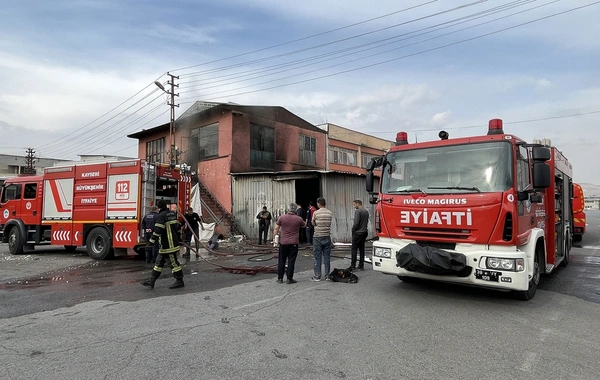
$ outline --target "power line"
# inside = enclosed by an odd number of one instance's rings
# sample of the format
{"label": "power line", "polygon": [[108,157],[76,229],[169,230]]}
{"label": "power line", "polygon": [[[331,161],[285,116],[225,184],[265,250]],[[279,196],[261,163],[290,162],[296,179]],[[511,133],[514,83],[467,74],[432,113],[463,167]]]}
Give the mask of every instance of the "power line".
{"label": "power line", "polygon": [[196,76],[200,74],[204,74],[227,70],[233,68],[243,66],[254,63],[258,63],[274,59],[292,55],[311,50],[351,40],[394,28],[430,18],[442,15],[466,8],[488,1],[489,0],[477,0],[477,1],[452,8],[396,24],[391,25],[386,27],[340,39],[288,52],[278,54],[263,58],[261,58],[251,61],[243,62],[230,65],[202,71],[185,74],[181,74],[180,76]]}
{"label": "power line", "polygon": [[[547,117],[530,119],[526,119],[513,121],[503,121],[503,125],[508,125],[529,123],[552,120],[560,119],[583,116],[595,114],[600,114],[600,110],[594,110],[596,111],[582,112],[564,115]],[[474,125],[452,127],[432,128],[423,128],[406,130],[406,132],[433,132],[442,130],[460,130],[478,128],[484,128],[488,126],[487,124],[480,124]],[[399,131],[370,131],[370,133],[385,134],[395,134]],[[346,132],[339,132],[335,134],[340,135],[351,134],[356,133],[356,131],[350,131]]]}
{"label": "power line", "polygon": [[[63,146],[67,143],[75,140],[79,138],[88,138],[91,136],[85,136],[85,131],[77,135],[78,132],[95,123],[111,112],[117,109],[152,85],[153,84],[149,84],[133,96],[119,105],[93,121],[78,129],[58,139],[40,146],[42,148],[51,148],[51,150],[56,150]],[[435,0],[394,12],[390,13],[344,27],[335,29],[328,32],[331,32],[375,20],[395,14],[420,7],[437,1]],[[130,109],[157,90],[154,90],[152,93],[145,96],[129,107],[121,111],[107,120],[96,126],[96,128],[101,126],[109,122]],[[487,1],[488,0],[479,0],[468,4],[465,4],[455,8],[437,13],[433,15],[426,16],[420,19],[426,18],[471,6]],[[357,36],[348,37],[342,40],[346,40],[374,33],[383,30],[389,29],[406,23],[402,23],[373,31],[363,33]],[[103,129],[95,134],[96,137],[102,132],[112,129],[120,123],[117,123]],[[327,32],[317,34],[319,35],[329,33]],[[330,44],[330,43],[324,44],[323,46]],[[293,41],[288,42],[292,43]]]}
{"label": "power line", "polygon": [[[302,41],[328,34],[353,27],[400,13],[437,2],[437,0],[433,0],[415,6],[403,9],[372,18],[348,25],[323,32],[293,40],[259,49],[235,55],[211,61],[193,65],[173,70],[171,71],[179,71],[224,61],[268,50]],[[181,74],[182,78],[194,74]]]}
{"label": "power line", "polygon": [[[117,126],[126,120],[136,115],[140,111],[155,101],[163,95],[161,93],[160,95],[151,100],[147,103],[128,115],[117,122],[104,128],[100,129],[95,129],[95,133],[82,136],[71,137],[68,141],[51,146],[46,150],[53,151],[58,151],[64,148],[70,150],[81,145],[82,143],[73,142],[76,140],[83,138],[89,143],[93,143],[98,142],[93,140],[92,139],[106,133],[109,130]],[[163,104],[161,103],[149,112],[151,112],[159,108]],[[121,114],[117,114],[111,118],[111,120],[115,118]]]}
{"label": "power line", "polygon": [[[320,76],[297,81],[275,86],[227,95],[227,97],[232,97],[265,91],[297,84],[310,82],[347,73],[378,66],[388,63],[434,51],[457,45],[479,39],[509,30],[560,15],[578,10],[598,4],[600,1],[591,3],[559,12],[522,23],[480,35],[439,46],[402,56],[382,61],[367,65],[354,68]],[[222,98],[226,96],[222,96],[211,99],[205,99],[211,101]],[[182,102],[179,104],[186,104],[191,102]]]}
{"label": "power line", "polygon": [[[151,83],[146,86],[130,97],[112,109],[85,125],[55,140],[41,146],[38,148],[46,147],[55,143],[65,138],[85,129],[87,127],[106,116],[110,113],[114,111],[138,95],[153,84]],[[156,79],[158,81],[161,77],[165,75],[164,73]],[[119,112],[122,113],[129,108]]]}
{"label": "power line", "polygon": [[[561,0],[553,0],[551,2],[487,21],[467,27],[419,41],[403,45],[398,47],[351,60],[319,68],[288,76],[261,82],[256,84],[243,86],[243,87],[206,94],[204,96],[211,96],[252,87],[263,84],[275,82],[319,71],[370,58],[397,50],[431,41],[431,40],[438,39],[453,34],[480,26],[494,22],[539,8],[559,1]],[[382,46],[413,38],[458,25],[484,17],[503,11],[494,10],[494,12],[468,20],[459,22],[452,25],[446,26],[396,41],[365,49],[355,52],[342,55],[335,59],[378,48]],[[261,75],[250,79],[255,79],[260,77],[269,76],[278,73],[294,70],[301,67],[311,66],[328,60],[323,60],[310,63],[293,69],[283,70],[273,73]],[[235,82],[218,85],[203,87],[203,90],[229,84],[235,83]],[[183,93],[195,92],[197,90],[180,91]],[[431,27],[420,29],[422,30],[429,29]],[[519,3],[516,7],[523,5]]]}

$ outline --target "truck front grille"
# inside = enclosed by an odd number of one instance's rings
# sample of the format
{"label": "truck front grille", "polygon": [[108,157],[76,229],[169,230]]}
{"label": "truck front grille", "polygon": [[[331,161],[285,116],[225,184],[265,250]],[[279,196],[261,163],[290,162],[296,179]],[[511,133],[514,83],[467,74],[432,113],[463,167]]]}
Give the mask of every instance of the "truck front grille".
{"label": "truck front grille", "polygon": [[460,229],[442,228],[414,227],[403,227],[402,230],[403,234],[408,238],[416,240],[425,240],[431,238],[449,239],[460,240],[464,240],[468,239],[471,235],[471,230]]}

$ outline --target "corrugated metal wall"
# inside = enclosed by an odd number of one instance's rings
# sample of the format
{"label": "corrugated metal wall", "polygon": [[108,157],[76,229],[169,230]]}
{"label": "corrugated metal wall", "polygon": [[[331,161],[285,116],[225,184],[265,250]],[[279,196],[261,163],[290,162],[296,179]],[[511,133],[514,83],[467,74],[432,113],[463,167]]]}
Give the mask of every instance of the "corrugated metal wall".
{"label": "corrugated metal wall", "polygon": [[[296,199],[295,188],[295,179],[274,181],[269,175],[258,175],[238,176],[232,176],[233,206],[231,211],[250,239],[258,239],[258,224],[256,216],[265,204],[273,217],[268,239],[272,240],[272,232],[276,219],[284,213],[288,204]],[[369,203],[369,195],[365,190],[365,177],[340,173],[328,173],[321,176],[321,188],[323,196],[326,200],[328,209],[332,211],[334,218],[332,226],[331,237],[334,242],[351,242],[351,229],[354,219],[353,200],[361,199],[364,207],[370,214],[368,239],[374,237],[373,224],[373,218],[375,206]],[[376,179],[375,188],[378,184]]]}
{"label": "corrugated metal wall", "polygon": [[272,232],[274,224],[278,217],[284,213],[287,205],[295,199],[295,180],[273,181],[269,175],[262,175],[261,174],[246,176],[232,176],[233,206],[232,213],[247,234],[250,239],[258,239],[258,221],[255,216],[262,210],[262,207],[266,205],[273,218],[271,225],[271,230],[268,235],[268,240],[272,240]]}
{"label": "corrugated metal wall", "polygon": [[368,238],[375,236],[373,229],[373,218],[375,206],[369,203],[369,195],[366,191],[365,177],[338,173],[327,173],[322,178],[322,182],[323,196],[327,203],[327,208],[332,211],[334,219],[332,226],[331,237],[334,242],[351,242],[352,236],[351,230],[354,219],[354,213],[353,200],[360,199],[363,203],[363,207],[369,211],[370,216],[368,229],[369,233]]}

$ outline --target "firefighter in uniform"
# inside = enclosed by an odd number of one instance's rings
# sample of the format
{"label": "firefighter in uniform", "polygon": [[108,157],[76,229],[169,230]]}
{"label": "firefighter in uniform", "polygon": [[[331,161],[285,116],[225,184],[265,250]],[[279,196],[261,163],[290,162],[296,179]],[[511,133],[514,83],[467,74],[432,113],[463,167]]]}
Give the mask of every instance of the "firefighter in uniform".
{"label": "firefighter in uniform", "polygon": [[159,240],[159,256],[153,269],[151,277],[141,283],[143,285],[152,288],[162,272],[164,266],[167,260],[172,268],[173,275],[175,282],[168,288],[172,289],[184,287],[183,276],[182,269],[176,255],[179,250],[179,239],[180,225],[178,221],[176,212],[169,210],[164,200],[158,200],[157,205],[160,211],[156,219],[152,236],[147,243],[145,248],[147,252],[152,251],[154,243]]}

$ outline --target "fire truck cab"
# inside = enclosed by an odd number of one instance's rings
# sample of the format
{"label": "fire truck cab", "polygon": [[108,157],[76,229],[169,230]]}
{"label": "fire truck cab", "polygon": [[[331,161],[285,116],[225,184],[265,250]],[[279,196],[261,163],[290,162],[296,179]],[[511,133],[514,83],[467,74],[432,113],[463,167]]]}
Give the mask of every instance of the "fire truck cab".
{"label": "fire truck cab", "polygon": [[182,210],[189,207],[190,177],[166,165],[150,164],[138,159],[122,161],[80,163],[46,168],[41,176],[23,176],[7,179],[2,186],[0,197],[0,240],[8,244],[10,254],[20,254],[39,245],[63,245],[69,252],[84,245],[90,257],[98,260],[109,259],[116,255],[127,255],[130,248],[139,254],[143,253],[144,234],[141,230],[141,221],[158,199],[164,199],[173,209]]}
{"label": "fire truck cab", "polygon": [[[371,203],[377,204],[374,217],[374,226],[378,239],[373,245],[373,269],[409,281],[418,278],[510,291],[519,299],[528,300],[534,297],[541,274],[552,272],[558,266],[568,264],[572,238],[572,211],[570,206],[572,194],[572,167],[559,150],[547,143],[529,144],[516,136],[504,133],[501,119],[492,119],[486,135],[451,139],[446,131],[439,132],[440,140],[408,144],[406,132],[398,133],[396,143],[385,156],[372,159],[367,168],[367,190],[371,195]],[[374,179],[373,169],[382,168],[379,189],[373,189]]]}

